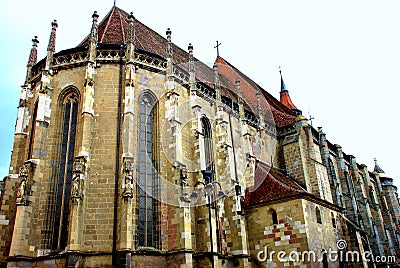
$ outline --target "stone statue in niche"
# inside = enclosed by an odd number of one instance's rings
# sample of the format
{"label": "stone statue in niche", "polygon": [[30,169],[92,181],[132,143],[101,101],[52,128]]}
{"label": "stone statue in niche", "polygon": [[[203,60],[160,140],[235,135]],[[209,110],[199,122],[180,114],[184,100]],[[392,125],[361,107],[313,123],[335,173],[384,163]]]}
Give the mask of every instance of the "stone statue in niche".
{"label": "stone statue in niche", "polygon": [[187,174],[187,170],[186,167],[183,167],[180,171],[181,183],[183,187],[187,186],[188,184],[187,180],[188,180]]}
{"label": "stone statue in niche", "polygon": [[26,181],[27,180],[23,179],[20,184],[17,191],[17,200],[19,197],[20,201],[18,202],[21,202],[23,200],[26,193]]}
{"label": "stone statue in niche", "polygon": [[83,156],[79,156],[75,158],[73,166],[73,173],[72,184],[71,195],[71,199],[75,202],[79,199],[83,199],[83,194],[82,192],[83,188],[83,184],[85,176],[86,160]]}
{"label": "stone statue in niche", "polygon": [[133,162],[130,160],[125,160],[124,163],[124,173],[123,192],[123,198],[132,198],[133,196]]}
{"label": "stone statue in niche", "polygon": [[20,169],[19,176],[21,179],[21,181],[19,185],[17,190],[16,201],[17,205],[28,205],[29,203],[27,199],[27,184],[32,167],[30,162],[25,162],[21,167]]}
{"label": "stone statue in niche", "polygon": [[73,182],[72,186],[73,184],[72,191],[72,198],[80,198],[80,175],[81,174],[75,173],[73,177]]}

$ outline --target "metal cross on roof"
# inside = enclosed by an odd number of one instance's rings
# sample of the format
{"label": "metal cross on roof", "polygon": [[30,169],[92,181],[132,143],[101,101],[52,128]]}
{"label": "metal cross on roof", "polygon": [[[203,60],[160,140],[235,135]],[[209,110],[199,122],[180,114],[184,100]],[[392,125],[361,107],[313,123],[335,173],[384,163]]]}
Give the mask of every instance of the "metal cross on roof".
{"label": "metal cross on roof", "polygon": [[217,49],[217,56],[219,56],[219,46],[222,44],[218,42],[218,40],[215,42],[217,43],[215,47],[213,47]]}
{"label": "metal cross on roof", "polygon": [[314,118],[314,116],[313,118],[309,112],[309,116],[308,120],[310,121],[310,125],[312,126],[312,121]]}
{"label": "metal cross on roof", "polygon": [[116,6],[116,0],[114,0],[114,6]]}

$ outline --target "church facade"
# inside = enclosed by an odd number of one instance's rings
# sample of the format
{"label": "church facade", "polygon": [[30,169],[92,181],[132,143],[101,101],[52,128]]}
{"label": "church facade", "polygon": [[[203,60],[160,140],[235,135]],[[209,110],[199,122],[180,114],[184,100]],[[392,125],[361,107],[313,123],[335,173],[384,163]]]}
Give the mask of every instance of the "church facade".
{"label": "church facade", "polygon": [[172,31],[168,29],[164,38],[126,12],[114,6],[100,22],[98,13],[93,14],[90,32],[77,47],[57,52],[55,48],[58,22],[52,22],[46,58],[37,61],[38,39],[34,37],[29,57],[25,82],[22,87],[9,174],[0,184],[0,267],[295,267],[395,267],[400,257],[400,206],[396,187],[376,162],[371,171],[336,144],[332,144],[322,130],[313,128],[292,101],[281,76],[281,93],[279,101],[226,60],[218,55],[212,68],[194,58],[194,48],[190,43],[186,51],[172,43]]}

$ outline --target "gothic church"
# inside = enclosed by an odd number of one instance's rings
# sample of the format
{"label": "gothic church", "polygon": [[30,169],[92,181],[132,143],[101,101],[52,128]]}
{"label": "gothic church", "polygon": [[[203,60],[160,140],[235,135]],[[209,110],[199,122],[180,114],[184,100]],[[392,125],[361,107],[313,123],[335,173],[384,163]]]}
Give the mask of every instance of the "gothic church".
{"label": "gothic church", "polygon": [[[194,57],[194,48],[190,43],[186,51],[172,43],[172,32],[169,28],[164,37],[150,29],[130,14],[114,6],[102,20],[95,11],[90,32],[76,47],[56,52],[57,21],[52,22],[46,57],[37,61],[38,38],[34,38],[28,61],[26,78],[21,90],[9,175],[1,182],[0,209],[0,267],[302,267],[394,267],[400,256],[400,206],[396,187],[376,162],[371,171],[336,144],[331,144],[322,130],[313,128],[292,101],[282,78],[280,101],[219,55],[211,68]],[[267,256],[266,251],[312,251],[317,253],[319,261],[272,257]],[[326,253],[329,248],[341,252],[371,252],[366,260],[331,260]],[[383,262],[374,257],[387,257]]]}

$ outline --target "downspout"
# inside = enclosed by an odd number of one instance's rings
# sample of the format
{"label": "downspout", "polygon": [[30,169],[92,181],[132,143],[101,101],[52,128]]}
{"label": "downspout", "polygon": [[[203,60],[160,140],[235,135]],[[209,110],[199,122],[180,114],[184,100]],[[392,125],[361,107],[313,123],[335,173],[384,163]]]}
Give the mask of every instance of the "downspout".
{"label": "downspout", "polygon": [[120,59],[119,82],[118,95],[117,128],[116,147],[115,170],[115,178],[114,201],[114,211],[113,234],[112,257],[112,267],[117,267],[117,258],[116,254],[117,254],[116,246],[117,242],[118,208],[119,184],[119,177],[120,167],[119,169],[120,145],[121,135],[120,131],[121,125],[121,121],[122,87],[123,63],[123,59],[124,45],[121,44],[119,54],[120,52]]}

